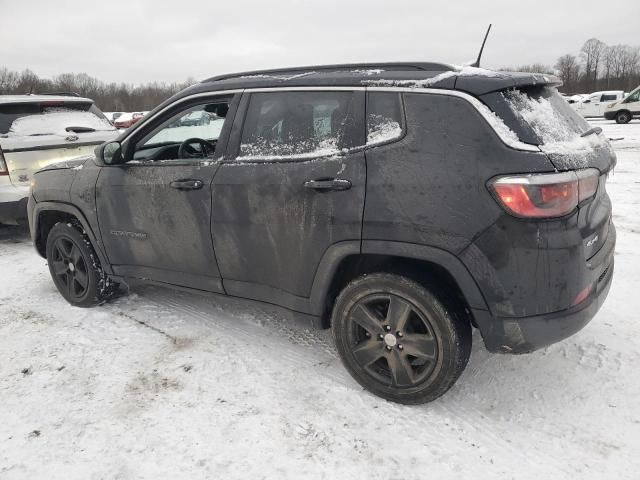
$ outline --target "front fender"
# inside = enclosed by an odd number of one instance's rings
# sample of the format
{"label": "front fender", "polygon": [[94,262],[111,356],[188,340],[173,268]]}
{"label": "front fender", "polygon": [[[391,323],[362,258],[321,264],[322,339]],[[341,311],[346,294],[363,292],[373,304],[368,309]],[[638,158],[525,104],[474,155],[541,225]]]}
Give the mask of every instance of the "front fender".
{"label": "front fender", "polygon": [[35,248],[42,257],[46,259],[46,253],[38,246],[39,230],[41,226],[42,212],[62,212],[74,216],[80,222],[94,249],[99,258],[100,263],[105,273],[109,274],[113,273],[110,265],[104,252],[101,247],[101,242],[99,242],[86,217],[81,210],[74,205],[62,202],[36,202],[33,196],[30,196],[28,203],[28,213],[30,232]]}

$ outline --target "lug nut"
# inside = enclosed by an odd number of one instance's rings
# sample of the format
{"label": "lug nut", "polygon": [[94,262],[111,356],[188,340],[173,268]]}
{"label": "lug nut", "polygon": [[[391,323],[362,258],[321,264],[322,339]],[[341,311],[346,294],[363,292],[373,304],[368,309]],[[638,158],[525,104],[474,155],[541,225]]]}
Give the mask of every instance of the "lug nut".
{"label": "lug nut", "polygon": [[384,338],[383,334],[379,334],[378,336],[379,340],[383,340]]}
{"label": "lug nut", "polygon": [[390,346],[386,346],[386,350],[389,351],[393,350],[392,349],[392,347]]}
{"label": "lug nut", "polygon": [[385,325],[385,330],[388,331],[392,330],[391,329],[391,328],[388,324],[386,327]]}
{"label": "lug nut", "polygon": [[397,332],[397,336],[401,338],[403,335],[403,333],[399,331]]}
{"label": "lug nut", "polygon": [[399,350],[403,350],[403,346],[402,344],[398,344],[398,348]]}

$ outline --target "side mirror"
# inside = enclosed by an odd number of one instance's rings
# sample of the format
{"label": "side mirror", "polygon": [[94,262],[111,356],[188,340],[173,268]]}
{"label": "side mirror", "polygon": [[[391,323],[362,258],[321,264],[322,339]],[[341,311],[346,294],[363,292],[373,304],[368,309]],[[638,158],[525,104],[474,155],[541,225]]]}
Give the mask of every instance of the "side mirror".
{"label": "side mirror", "polygon": [[98,163],[106,165],[111,165],[121,163],[122,161],[121,144],[116,141],[112,141],[103,144],[96,148],[95,152]]}

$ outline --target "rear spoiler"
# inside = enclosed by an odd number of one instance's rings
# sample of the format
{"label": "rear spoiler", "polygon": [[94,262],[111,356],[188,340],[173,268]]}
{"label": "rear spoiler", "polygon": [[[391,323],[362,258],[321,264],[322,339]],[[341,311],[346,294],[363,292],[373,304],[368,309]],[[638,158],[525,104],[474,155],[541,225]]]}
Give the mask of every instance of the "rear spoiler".
{"label": "rear spoiler", "polygon": [[497,91],[513,88],[518,88],[526,86],[541,86],[560,87],[563,83],[556,75],[547,74],[512,72],[491,72],[491,75],[461,75],[456,78],[455,89],[464,91],[472,94],[478,96]]}

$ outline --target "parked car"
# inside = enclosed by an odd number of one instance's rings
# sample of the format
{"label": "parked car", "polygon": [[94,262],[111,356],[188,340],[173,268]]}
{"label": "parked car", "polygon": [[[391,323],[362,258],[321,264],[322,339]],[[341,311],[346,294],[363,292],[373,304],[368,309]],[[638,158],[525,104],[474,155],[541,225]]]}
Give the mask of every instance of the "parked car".
{"label": "parked car", "polygon": [[124,112],[103,112],[104,114],[111,123],[112,123],[124,114]]}
{"label": "parked car", "polygon": [[26,219],[26,208],[29,186],[34,172],[51,163],[65,160],[93,152],[96,146],[105,141],[115,139],[117,132],[90,99],[75,96],[49,95],[8,95],[0,97],[0,223],[15,223]]}
{"label": "parked car", "polygon": [[572,95],[561,94],[561,95],[569,104],[573,104],[577,103],[581,101],[587,97],[587,95],[580,94],[576,94]]}
{"label": "parked car", "polygon": [[604,113],[604,117],[608,120],[613,120],[615,119],[618,124],[625,124],[632,120],[634,116],[640,115],[640,86],[639,86],[621,101],[608,105]]}
{"label": "parked car", "polygon": [[[340,357],[351,375],[371,392],[393,401],[412,404],[430,401],[444,394],[461,375],[471,352],[472,328],[479,328],[488,351],[523,354],[564,339],[584,327],[601,307],[611,284],[616,236],[605,181],[616,160],[612,149],[599,128],[592,128],[557,94],[555,77],[528,73],[487,74],[487,70],[428,63],[409,64],[345,65],[247,73],[210,78],[177,94],[117,139],[96,149],[96,156],[37,172],[29,204],[30,231],[38,253],[47,259],[54,284],[70,304],[83,307],[98,305],[116,294],[117,285],[141,281],[274,303],[312,316],[320,326],[331,327]],[[200,110],[219,117],[207,126],[171,127],[175,122]]]}
{"label": "parked car", "polygon": [[603,117],[607,106],[614,102],[618,101],[624,98],[624,91],[602,91],[600,92],[595,92],[572,104],[573,108],[585,118],[598,117]]}
{"label": "parked car", "polygon": [[125,129],[130,127],[136,123],[144,117],[144,112],[136,112],[130,114],[124,113],[115,120],[112,124],[118,129]]}

